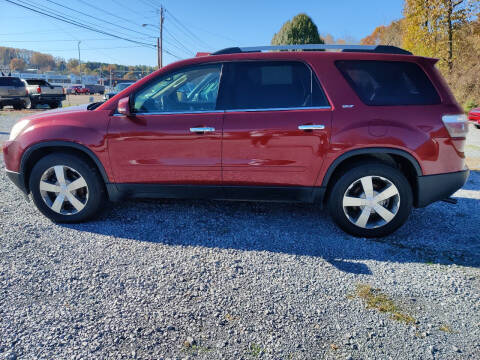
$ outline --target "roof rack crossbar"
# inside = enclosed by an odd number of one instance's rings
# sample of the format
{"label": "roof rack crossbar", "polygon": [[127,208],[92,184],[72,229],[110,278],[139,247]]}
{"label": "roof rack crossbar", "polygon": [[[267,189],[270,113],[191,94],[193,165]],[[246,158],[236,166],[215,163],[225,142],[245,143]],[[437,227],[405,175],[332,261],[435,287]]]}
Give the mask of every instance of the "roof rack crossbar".
{"label": "roof rack crossbar", "polygon": [[281,45],[263,46],[241,47],[234,47],[223,49],[211,54],[213,55],[228,54],[252,52],[273,51],[305,50],[341,50],[345,52],[372,52],[381,53],[404,54],[411,54],[411,53],[403,49],[394,46],[378,45],[350,45],[328,44],[299,44],[295,45]]}

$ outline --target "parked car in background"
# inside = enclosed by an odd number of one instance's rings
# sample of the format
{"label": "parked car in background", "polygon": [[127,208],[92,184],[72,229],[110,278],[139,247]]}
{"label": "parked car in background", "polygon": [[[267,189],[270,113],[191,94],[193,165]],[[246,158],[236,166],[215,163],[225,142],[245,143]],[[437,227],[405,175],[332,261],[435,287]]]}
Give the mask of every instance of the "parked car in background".
{"label": "parked car in background", "polygon": [[291,45],[223,49],[213,54],[171,64],[142,79],[104,103],[94,103],[83,109],[71,109],[49,114],[27,116],[13,127],[3,149],[8,177],[26,194],[30,194],[39,211],[55,222],[75,222],[87,220],[104,208],[106,199],[117,201],[127,198],[186,198],[307,202],[327,207],[334,221],[346,232],[358,237],[379,237],[389,235],[404,224],[414,207],[424,207],[438,200],[455,201],[448,198],[466,183],[469,173],[465,160],[464,148],[469,121],[435,66],[437,60],[417,56],[394,46],[343,46],[344,52],[322,50],[338,49],[338,45]]}
{"label": "parked car in background", "polygon": [[125,83],[120,83],[115,87],[113,91],[108,92],[104,95],[103,100],[107,100],[111,98],[131,85],[135,83],[133,82],[123,82]]}
{"label": "parked car in background", "polygon": [[62,107],[62,101],[66,99],[65,91],[63,87],[59,85],[52,85],[46,81],[42,79],[22,79],[22,80],[26,87],[30,100],[30,105],[26,108],[34,108],[38,105],[48,105],[51,109],[55,108]]}
{"label": "parked car in background", "polygon": [[477,129],[480,129],[480,108],[475,108],[470,111],[468,116],[469,120],[470,121],[474,124]]}
{"label": "parked car in background", "polygon": [[28,96],[26,87],[19,77],[6,77],[2,76],[0,79],[0,110],[5,106],[13,106],[15,110],[23,109],[30,106],[30,100]]}
{"label": "parked car in background", "polygon": [[75,95],[84,94],[88,95],[90,94],[90,90],[87,88],[80,85],[73,85],[75,86],[71,86],[67,89],[67,93]]}
{"label": "parked car in background", "polygon": [[89,93],[92,94],[98,94],[103,95],[105,91],[105,86],[97,84],[93,84],[91,85],[85,85],[85,88],[88,89]]}

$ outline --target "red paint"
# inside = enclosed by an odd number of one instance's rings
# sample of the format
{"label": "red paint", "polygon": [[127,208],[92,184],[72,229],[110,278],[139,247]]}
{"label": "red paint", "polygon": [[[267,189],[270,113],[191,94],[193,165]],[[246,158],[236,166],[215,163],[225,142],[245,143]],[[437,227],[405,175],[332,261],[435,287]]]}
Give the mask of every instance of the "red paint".
{"label": "red paint", "polygon": [[[110,182],[265,185],[282,185],[319,186],[330,165],[343,153],[359,148],[386,147],[404,150],[418,160],[424,175],[464,170],[463,139],[451,139],[441,121],[442,115],[463,113],[436,69],[432,66],[433,60],[412,56],[363,53],[303,52],[272,52],[203,56],[171,64],[142,79],[109,100],[94,111],[75,110],[58,111],[26,116],[31,121],[24,131],[13,141],[4,143],[4,159],[8,170],[19,171],[21,158],[25,150],[36,143],[54,140],[69,141],[82,144],[92,150],[104,166]],[[295,60],[307,63],[313,68],[325,91],[332,109],[249,112],[219,112],[196,114],[135,116],[114,116],[119,100],[132,94],[150,80],[189,65],[211,62],[227,62],[237,60]],[[422,106],[371,107],[364,106],[334,65],[334,60],[353,59],[412,61],[423,67],[437,89],[442,100],[442,105]],[[324,124],[326,129],[307,132],[298,130],[298,124]],[[214,127],[216,132],[200,134],[190,133],[190,127]],[[354,105],[346,109],[342,105]]]}
{"label": "red paint", "polygon": [[469,120],[475,123],[480,125],[480,108],[475,108],[470,111],[468,116]]}

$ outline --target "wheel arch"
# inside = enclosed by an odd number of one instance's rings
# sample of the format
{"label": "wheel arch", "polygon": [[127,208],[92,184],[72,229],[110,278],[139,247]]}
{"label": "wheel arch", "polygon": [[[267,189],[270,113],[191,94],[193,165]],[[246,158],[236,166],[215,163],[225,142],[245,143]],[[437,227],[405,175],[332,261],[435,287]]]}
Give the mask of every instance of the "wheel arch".
{"label": "wheel arch", "polygon": [[23,174],[24,185],[27,193],[30,191],[29,186],[29,179],[31,171],[35,162],[47,155],[57,151],[73,154],[83,158],[95,165],[105,184],[109,183],[108,175],[103,165],[96,155],[87,147],[77,143],[65,141],[49,141],[47,142],[37,143],[27,149],[22,156],[20,167],[21,174]]}
{"label": "wheel arch", "polygon": [[418,185],[417,178],[423,175],[421,167],[417,159],[407,151],[393,148],[377,147],[379,148],[365,148],[352,150],[343,154],[333,161],[326,172],[322,182],[321,186],[326,189],[326,195],[324,199],[326,200],[330,189],[332,185],[332,181],[341,171],[357,161],[368,160],[375,160],[383,162],[399,168],[407,178],[412,188],[414,199],[414,205],[417,206],[418,202]]}

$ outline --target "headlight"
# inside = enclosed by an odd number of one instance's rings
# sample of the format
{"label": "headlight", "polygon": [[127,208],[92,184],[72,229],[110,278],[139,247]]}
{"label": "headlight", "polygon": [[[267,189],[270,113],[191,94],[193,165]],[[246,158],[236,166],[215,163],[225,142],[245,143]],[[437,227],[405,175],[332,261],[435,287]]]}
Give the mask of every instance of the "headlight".
{"label": "headlight", "polygon": [[21,120],[15,124],[12,128],[10,132],[9,140],[11,141],[15,139],[28,125],[30,121],[31,120],[26,119],[25,120]]}

